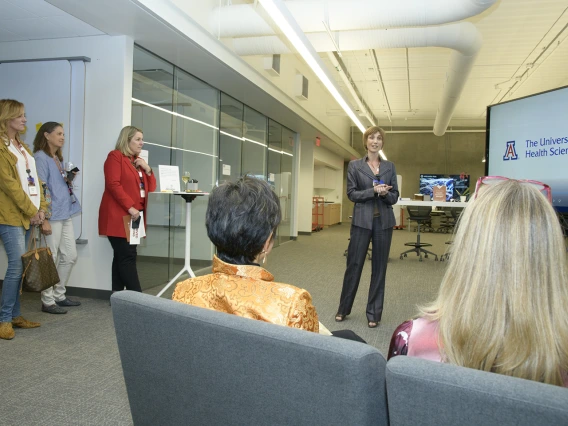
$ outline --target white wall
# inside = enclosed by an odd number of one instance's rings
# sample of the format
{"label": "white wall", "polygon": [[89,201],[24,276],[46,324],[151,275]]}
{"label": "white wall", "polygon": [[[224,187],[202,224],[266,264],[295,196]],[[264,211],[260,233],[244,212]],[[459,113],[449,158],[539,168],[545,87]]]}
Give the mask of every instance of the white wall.
{"label": "white wall", "polygon": [[[111,290],[111,275],[112,251],[107,238],[98,236],[98,211],[104,187],[103,164],[109,151],[113,149],[120,129],[125,125],[130,124],[132,75],[133,40],[124,36],[98,36],[66,39],[57,39],[4,43],[0,43],[0,60],[15,60],[85,56],[91,58],[91,62],[86,65],[86,80],[84,144],[83,191],[82,207],[83,211],[83,238],[88,240],[88,244],[78,246],[78,261],[74,268],[69,282],[70,286],[104,290]],[[0,265],[3,271],[6,266]]]}
{"label": "white wall", "polygon": [[335,182],[334,189],[314,188],[313,195],[324,197],[326,201],[332,201],[338,203],[342,203],[343,194],[345,191],[345,184],[343,179],[344,169],[344,159],[341,157],[324,148],[315,146],[314,149],[314,159],[321,166],[326,166],[334,170]]}
{"label": "white wall", "polygon": [[314,142],[311,140],[302,140],[298,135],[299,145],[299,150],[298,197],[298,232],[311,232],[313,184],[314,174]]}

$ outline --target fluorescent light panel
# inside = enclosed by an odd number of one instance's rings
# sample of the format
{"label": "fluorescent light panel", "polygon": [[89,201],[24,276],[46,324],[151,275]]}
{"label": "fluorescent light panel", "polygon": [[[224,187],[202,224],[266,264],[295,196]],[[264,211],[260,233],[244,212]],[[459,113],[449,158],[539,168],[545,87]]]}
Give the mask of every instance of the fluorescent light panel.
{"label": "fluorescent light panel", "polygon": [[175,116],[191,121],[195,122],[214,129],[219,131],[218,127],[209,124],[199,120],[186,116],[176,112],[170,111],[166,109],[160,107],[140,100],[132,97],[132,101],[141,104],[155,109],[169,114]]}
{"label": "fluorescent light panel", "polygon": [[208,156],[215,158],[217,158],[217,156],[212,154],[205,153],[196,151],[194,151],[182,148],[168,146],[161,144],[144,141],[144,144],[146,144],[160,147],[173,150],[178,150],[186,152],[198,154]]}
{"label": "fluorescent light panel", "polygon": [[284,4],[281,0],[258,0],[269,15],[292,44],[339,104],[363,134],[366,129],[341,94],[325,71],[323,63],[320,58],[296,23]]}

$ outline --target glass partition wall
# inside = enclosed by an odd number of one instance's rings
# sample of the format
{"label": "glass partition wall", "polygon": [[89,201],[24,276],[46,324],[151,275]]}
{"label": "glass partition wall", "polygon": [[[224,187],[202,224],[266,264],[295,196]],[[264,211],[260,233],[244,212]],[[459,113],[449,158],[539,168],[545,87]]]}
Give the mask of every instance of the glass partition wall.
{"label": "glass partition wall", "polygon": [[[188,172],[197,180],[199,189],[209,192],[218,182],[237,179],[245,173],[268,181],[280,199],[283,219],[274,245],[290,240],[290,224],[292,197],[295,133],[260,113],[141,48],[135,46],[132,97],[132,125],[142,129],[150,166],[154,169],[158,183],[158,191],[149,195],[148,216],[148,236],[138,248],[138,268],[143,289],[163,285],[181,269],[184,257],[185,219],[185,203],[180,197],[159,193],[158,165],[177,165],[181,174]],[[194,271],[210,265],[215,250],[207,236],[205,225],[207,197],[197,198],[192,204],[191,237],[191,264]]]}

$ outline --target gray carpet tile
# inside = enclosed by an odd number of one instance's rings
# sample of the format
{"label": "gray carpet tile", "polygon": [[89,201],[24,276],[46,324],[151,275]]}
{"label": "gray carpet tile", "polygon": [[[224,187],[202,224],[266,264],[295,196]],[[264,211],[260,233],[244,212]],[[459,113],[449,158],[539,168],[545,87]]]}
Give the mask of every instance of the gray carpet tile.
{"label": "gray carpet tile", "polygon": [[[84,305],[69,309],[67,315],[50,315],[40,311],[41,304],[38,294],[24,293],[22,297],[22,313],[28,319],[41,322],[41,328],[26,330],[16,329],[16,338],[11,341],[0,340],[0,357],[3,367],[0,374],[0,387],[3,391],[0,407],[0,425],[128,425],[132,424],[113,326],[110,308],[107,301],[78,298]],[[421,263],[415,255],[402,260],[397,255],[405,249],[404,243],[415,240],[417,234],[403,230],[394,231],[390,262],[388,267],[385,306],[382,323],[377,329],[368,329],[365,314],[366,295],[370,278],[371,261],[366,262],[352,314],[342,324],[334,321],[345,270],[345,259],[343,255],[349,235],[349,223],[330,227],[309,236],[300,236],[297,241],[284,243],[272,251],[265,266],[279,281],[305,288],[311,293],[321,321],[331,330],[351,329],[385,354],[392,332],[399,323],[415,314],[416,303],[425,303],[433,299],[445,268],[445,263],[427,259]],[[425,233],[422,240],[433,244],[432,251],[441,254],[446,250],[448,235]],[[145,291],[150,294],[155,294],[162,289],[165,281],[163,269],[153,269],[160,284]],[[141,265],[139,270],[148,271],[157,265]],[[209,273],[210,267],[195,271],[197,275]],[[169,296],[173,290],[173,285],[164,296]]]}

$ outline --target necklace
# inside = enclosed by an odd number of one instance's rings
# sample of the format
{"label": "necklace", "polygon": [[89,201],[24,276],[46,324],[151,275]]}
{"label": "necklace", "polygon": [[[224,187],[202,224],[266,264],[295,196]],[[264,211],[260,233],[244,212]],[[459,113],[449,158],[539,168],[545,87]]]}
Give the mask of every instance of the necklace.
{"label": "necklace", "polygon": [[367,161],[367,163],[371,169],[375,174],[378,174],[379,172],[380,166],[380,162],[375,166],[369,161]]}

